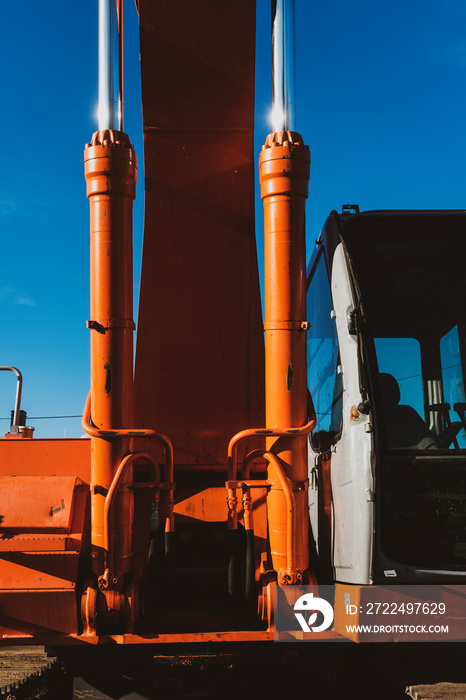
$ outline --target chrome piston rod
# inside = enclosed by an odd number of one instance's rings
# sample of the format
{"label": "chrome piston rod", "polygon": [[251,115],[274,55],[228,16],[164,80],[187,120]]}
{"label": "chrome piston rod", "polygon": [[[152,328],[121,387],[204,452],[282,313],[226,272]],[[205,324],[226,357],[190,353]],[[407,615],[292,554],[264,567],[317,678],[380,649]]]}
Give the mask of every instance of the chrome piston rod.
{"label": "chrome piston rod", "polygon": [[111,129],[123,131],[123,54],[122,50],[123,28],[123,0],[99,0],[99,18],[98,83],[99,87],[98,106],[98,130]]}
{"label": "chrome piston rod", "polygon": [[272,4],[272,123],[273,131],[294,130],[295,90],[295,0],[274,0]]}

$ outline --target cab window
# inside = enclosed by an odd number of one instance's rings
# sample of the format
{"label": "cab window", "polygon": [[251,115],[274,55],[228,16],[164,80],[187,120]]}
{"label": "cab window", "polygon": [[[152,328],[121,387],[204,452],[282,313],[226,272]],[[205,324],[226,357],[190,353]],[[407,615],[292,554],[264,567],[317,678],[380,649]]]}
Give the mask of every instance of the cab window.
{"label": "cab window", "polygon": [[313,435],[320,434],[319,445],[332,442],[338,435],[341,429],[342,419],[342,378],[339,368],[339,357],[338,342],[330,286],[325,259],[323,251],[311,275],[307,293],[307,314],[311,325],[307,339],[307,372],[308,388],[314,404],[317,422]]}

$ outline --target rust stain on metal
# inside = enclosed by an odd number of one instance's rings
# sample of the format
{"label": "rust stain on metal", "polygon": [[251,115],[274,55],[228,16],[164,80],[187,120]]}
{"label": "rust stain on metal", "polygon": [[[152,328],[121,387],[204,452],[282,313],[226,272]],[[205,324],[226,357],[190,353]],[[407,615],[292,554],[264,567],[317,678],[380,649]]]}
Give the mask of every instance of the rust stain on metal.
{"label": "rust stain on metal", "polygon": [[112,380],[111,373],[111,367],[109,362],[108,362],[103,366],[106,371],[105,391],[108,396],[110,395],[111,391]]}
{"label": "rust stain on metal", "polygon": [[291,365],[289,361],[288,365],[286,377],[286,382],[288,391],[292,391],[293,381],[293,371]]}

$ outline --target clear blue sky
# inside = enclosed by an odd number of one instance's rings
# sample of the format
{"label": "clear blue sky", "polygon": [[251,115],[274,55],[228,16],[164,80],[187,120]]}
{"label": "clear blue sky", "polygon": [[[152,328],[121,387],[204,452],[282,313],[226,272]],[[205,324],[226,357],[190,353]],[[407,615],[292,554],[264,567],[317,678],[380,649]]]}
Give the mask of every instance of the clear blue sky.
{"label": "clear blue sky", "polygon": [[[24,375],[23,406],[31,417],[81,414],[89,385],[89,338],[85,323],[89,316],[88,210],[83,173],[83,148],[96,128],[97,74],[97,0],[82,0],[76,4],[59,0],[2,2],[0,23],[2,164],[0,179],[0,217],[2,237],[0,304],[2,327],[0,365],[17,365]],[[465,141],[466,85],[466,4],[461,0],[392,0],[388,3],[364,0],[315,2],[296,0],[297,34],[297,127],[312,150],[310,195],[307,212],[309,252],[329,211],[347,202],[358,203],[362,209],[393,208],[463,208],[466,203]],[[136,12],[132,0],[125,0],[125,129],[133,140],[142,167],[141,115]],[[267,117],[270,106],[269,12],[267,0],[259,0],[259,20],[257,118],[257,153],[269,129]],[[36,437],[80,437],[80,420],[31,420]],[[136,294],[142,235],[143,170],[140,166],[138,199],[134,210]],[[14,404],[15,376],[2,373],[0,377],[0,417],[7,417]],[[0,421],[0,431],[8,428],[8,422]]]}

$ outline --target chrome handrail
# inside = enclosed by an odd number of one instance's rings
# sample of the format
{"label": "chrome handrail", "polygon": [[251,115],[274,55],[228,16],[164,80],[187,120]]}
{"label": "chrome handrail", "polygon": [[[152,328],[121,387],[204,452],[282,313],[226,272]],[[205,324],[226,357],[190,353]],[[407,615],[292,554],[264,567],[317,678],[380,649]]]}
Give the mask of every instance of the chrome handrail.
{"label": "chrome handrail", "polygon": [[11,434],[19,434],[20,407],[22,390],[22,375],[20,371],[16,368],[12,366],[0,366],[0,371],[11,371],[16,374],[18,379],[16,392],[15,405],[13,416],[13,421],[10,430]]}

